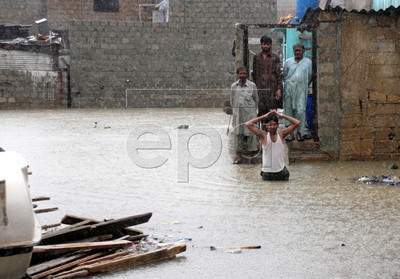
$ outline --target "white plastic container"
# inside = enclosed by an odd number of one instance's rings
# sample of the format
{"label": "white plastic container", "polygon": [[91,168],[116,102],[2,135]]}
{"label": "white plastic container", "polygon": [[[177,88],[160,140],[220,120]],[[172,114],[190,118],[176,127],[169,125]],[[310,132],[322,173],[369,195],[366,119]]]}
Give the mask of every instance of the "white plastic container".
{"label": "white plastic container", "polygon": [[31,258],[33,246],[39,242],[41,237],[41,229],[33,212],[28,180],[29,171],[29,167],[25,159],[16,153],[12,152],[0,152],[0,279],[18,279],[25,275],[26,270],[29,266]]}

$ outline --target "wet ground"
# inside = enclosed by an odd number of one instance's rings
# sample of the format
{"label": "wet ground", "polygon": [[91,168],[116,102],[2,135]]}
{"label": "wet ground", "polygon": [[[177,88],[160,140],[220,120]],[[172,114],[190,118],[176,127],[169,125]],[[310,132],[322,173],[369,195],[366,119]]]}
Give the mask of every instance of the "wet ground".
{"label": "wet ground", "polygon": [[[289,182],[262,182],[259,175],[259,166],[231,165],[225,133],[229,118],[218,110],[93,110],[0,112],[0,146],[23,154],[30,163],[33,173],[31,181],[33,196],[44,195],[53,197],[51,203],[63,209],[47,218],[58,218],[65,212],[97,218],[123,216],[152,211],[154,216],[148,224],[139,227],[147,233],[175,239],[191,238],[187,252],[175,260],[131,270],[102,275],[95,278],[293,278],[400,278],[400,187],[358,184],[351,181],[353,177],[365,175],[400,175],[400,170],[389,170],[390,162],[298,163],[290,165],[291,178]],[[179,124],[192,126],[200,124],[214,128],[220,133],[223,147],[221,155],[213,166],[202,169],[190,168],[188,183],[178,183],[177,153],[178,149],[177,136]],[[131,159],[132,151],[127,147],[128,135],[140,125],[160,126],[171,136],[172,150],[141,151],[141,156],[147,158],[159,154],[170,159],[160,168],[144,169],[136,166]],[[197,134],[190,142],[189,147],[192,157],[199,158],[210,152],[209,139]],[[261,245],[262,249],[233,254],[227,253],[222,250],[210,251],[210,245],[220,247],[248,245]]]}

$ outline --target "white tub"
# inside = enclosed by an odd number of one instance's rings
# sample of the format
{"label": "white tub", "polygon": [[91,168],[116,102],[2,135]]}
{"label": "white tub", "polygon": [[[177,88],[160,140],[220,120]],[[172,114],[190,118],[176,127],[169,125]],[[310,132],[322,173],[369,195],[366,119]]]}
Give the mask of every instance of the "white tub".
{"label": "white tub", "polygon": [[0,279],[9,279],[20,278],[25,275],[25,272],[30,262],[33,246],[39,242],[41,237],[41,229],[39,224],[36,219],[32,209],[32,205],[28,182],[29,168],[28,164],[21,156],[16,153],[10,152],[0,152]]}

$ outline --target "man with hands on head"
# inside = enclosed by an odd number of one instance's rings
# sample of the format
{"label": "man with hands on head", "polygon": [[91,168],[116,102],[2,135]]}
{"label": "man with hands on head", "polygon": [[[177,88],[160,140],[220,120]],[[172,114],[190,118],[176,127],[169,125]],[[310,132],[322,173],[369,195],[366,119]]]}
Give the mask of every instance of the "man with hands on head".
{"label": "man with hands on head", "polygon": [[[257,136],[262,147],[262,168],[261,175],[264,180],[288,180],[290,175],[288,170],[285,165],[285,152],[284,139],[296,129],[301,123],[298,119],[292,117],[284,114],[279,113],[275,110],[271,110],[271,111],[263,115],[250,120],[245,124],[248,129]],[[291,123],[288,127],[278,130],[279,118],[289,121]],[[265,122],[266,124],[265,129],[259,129],[256,124],[259,122]]]}

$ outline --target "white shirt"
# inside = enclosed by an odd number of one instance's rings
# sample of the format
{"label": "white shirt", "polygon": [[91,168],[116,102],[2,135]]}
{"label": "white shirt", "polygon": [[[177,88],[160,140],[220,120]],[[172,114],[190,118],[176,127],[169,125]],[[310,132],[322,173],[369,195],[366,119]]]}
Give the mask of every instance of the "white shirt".
{"label": "white shirt", "polygon": [[262,172],[275,173],[279,172],[283,170],[285,166],[285,146],[278,132],[277,134],[277,138],[275,142],[271,141],[271,137],[269,132],[267,135],[267,143],[262,145]]}

